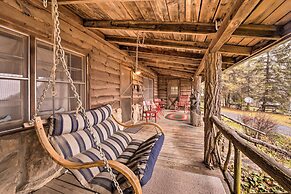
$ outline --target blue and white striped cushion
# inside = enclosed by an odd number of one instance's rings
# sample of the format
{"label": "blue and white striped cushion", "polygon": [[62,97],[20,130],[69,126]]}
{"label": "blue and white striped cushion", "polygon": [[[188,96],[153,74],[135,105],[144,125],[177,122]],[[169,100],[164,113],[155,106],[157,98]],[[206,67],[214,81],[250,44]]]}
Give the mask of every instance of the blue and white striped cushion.
{"label": "blue and white striped cushion", "polygon": [[54,136],[50,137],[50,141],[52,145],[58,153],[62,155],[65,159],[75,156],[77,154],[89,149],[94,146],[92,136],[87,131],[83,130],[82,131],[78,131],[73,133],[66,134],[59,136]]}
{"label": "blue and white striped cushion", "polygon": [[109,137],[115,133],[115,132],[120,130],[118,124],[111,118],[107,118],[107,120],[105,120],[101,123],[92,126],[95,130],[94,129],[94,134],[99,142],[103,142],[104,141]]}
{"label": "blue and white striped cushion", "polygon": [[[108,160],[116,160],[124,151],[128,146],[132,139],[127,133],[121,131],[117,131],[119,132],[116,132],[110,137],[102,143],[99,144],[103,149],[105,156]],[[84,186],[88,186],[87,182],[89,182],[99,173],[104,169],[102,168],[98,168],[97,167],[93,168],[76,170],[70,170]],[[87,150],[77,154],[70,158],[69,159],[69,160],[83,163],[96,161],[101,159],[101,157],[99,153],[96,148],[92,147],[93,148],[87,149]]]}
{"label": "blue and white striped cushion", "polygon": [[[85,124],[84,119],[80,114],[77,115],[73,113],[68,114],[64,113],[62,114],[57,114],[54,119],[54,128],[52,131],[48,131],[51,136],[56,136],[70,133],[75,132],[79,130],[83,130],[85,128]],[[111,105],[108,105],[101,107],[87,111],[86,113],[91,125],[96,125],[103,122],[104,121],[110,117],[112,113],[112,109]]]}

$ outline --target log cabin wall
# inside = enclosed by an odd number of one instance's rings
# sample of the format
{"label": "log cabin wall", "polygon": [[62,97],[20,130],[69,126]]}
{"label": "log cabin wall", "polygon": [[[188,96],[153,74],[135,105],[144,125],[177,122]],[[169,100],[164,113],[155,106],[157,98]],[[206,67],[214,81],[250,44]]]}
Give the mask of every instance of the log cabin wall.
{"label": "log cabin wall", "polygon": [[161,99],[166,100],[168,105],[169,105],[170,101],[169,103],[168,94],[169,94],[168,89],[169,88],[168,86],[169,80],[179,80],[179,95],[186,95],[190,96],[191,94],[191,87],[192,81],[189,79],[176,78],[172,77],[164,76],[159,76],[158,81],[158,97]]}
{"label": "log cabin wall", "polygon": [[[143,78],[146,77],[152,79],[153,79],[153,83],[154,91],[153,96],[154,94],[154,98],[157,98],[158,94],[157,90],[158,86],[158,78],[157,74],[152,71],[152,70],[142,67],[140,67],[142,73],[139,75],[133,75],[133,85],[138,85],[142,86],[143,84]],[[142,87],[139,91],[135,89],[133,89],[133,104],[142,104],[143,98],[143,96]]]}
{"label": "log cabin wall", "polygon": [[[64,47],[87,56],[89,67],[88,65],[87,85],[90,95],[87,96],[88,107],[95,107],[101,104],[115,103],[114,108],[119,107],[120,89],[120,66],[126,66],[132,68],[133,62],[131,58],[124,52],[113,45],[105,41],[101,33],[94,33],[86,29],[82,25],[82,20],[64,7],[60,7],[61,33]],[[41,187],[59,173],[61,168],[54,163],[44,151],[39,143],[36,135],[34,131],[30,130],[0,137],[0,193],[27,193]],[[53,29],[50,12],[50,8],[44,9],[42,5],[41,1],[31,1],[5,0],[0,2],[1,11],[0,14],[0,26],[14,30],[28,35],[31,41],[38,39],[51,42]],[[142,84],[142,77],[147,76],[157,81],[157,75],[152,71],[142,67],[143,74],[134,78],[132,82]],[[134,101],[141,97],[134,94]],[[31,107],[33,113],[34,105],[32,102]]]}

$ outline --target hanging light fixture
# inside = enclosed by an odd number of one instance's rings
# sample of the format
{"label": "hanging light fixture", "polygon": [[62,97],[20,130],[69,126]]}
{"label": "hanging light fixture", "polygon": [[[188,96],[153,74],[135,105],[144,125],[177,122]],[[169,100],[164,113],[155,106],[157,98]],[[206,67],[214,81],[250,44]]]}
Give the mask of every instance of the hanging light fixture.
{"label": "hanging light fixture", "polygon": [[139,32],[137,35],[136,50],[136,59],[134,68],[134,72],[136,75],[140,75],[141,73],[141,72],[138,68],[138,53],[139,39]]}

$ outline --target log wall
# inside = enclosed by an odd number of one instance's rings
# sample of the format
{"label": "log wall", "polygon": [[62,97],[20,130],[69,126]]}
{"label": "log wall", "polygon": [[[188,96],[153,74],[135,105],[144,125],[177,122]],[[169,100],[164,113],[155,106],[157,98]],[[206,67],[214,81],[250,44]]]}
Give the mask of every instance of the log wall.
{"label": "log wall", "polygon": [[[115,103],[114,108],[119,107],[120,93],[120,67],[124,66],[132,68],[133,62],[131,58],[124,52],[106,41],[101,33],[89,31],[82,26],[82,20],[68,10],[61,6],[60,11],[61,34],[64,47],[87,56],[89,64],[88,69],[87,82],[89,95],[88,96],[88,107],[95,107],[102,104]],[[27,193],[40,187],[53,178],[60,169],[49,157],[40,146],[34,131],[28,131],[0,137],[0,193]],[[19,32],[29,35],[31,40],[38,39],[51,42],[53,28],[51,19],[50,8],[44,9],[41,1],[29,0],[24,1],[14,0],[5,0],[0,2],[0,25]],[[142,85],[142,76],[147,76],[155,79],[156,84],[157,77],[155,73],[142,67],[143,75],[134,78],[133,82],[138,82]],[[140,98],[138,95],[134,94],[134,100]]]}
{"label": "log wall", "polygon": [[170,78],[166,76],[159,76],[158,83],[158,88],[157,86],[158,92],[158,97],[161,99],[167,100],[168,102],[168,80],[177,79],[180,81],[180,85],[179,87],[180,93],[178,94],[183,95],[191,95],[191,85],[192,81],[189,79],[188,79]]}

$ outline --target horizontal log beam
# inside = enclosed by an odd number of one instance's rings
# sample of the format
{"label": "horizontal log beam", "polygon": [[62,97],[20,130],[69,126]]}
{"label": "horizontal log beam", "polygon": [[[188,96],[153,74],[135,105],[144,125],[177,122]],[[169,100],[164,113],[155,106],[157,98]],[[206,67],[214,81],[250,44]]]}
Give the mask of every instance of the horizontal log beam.
{"label": "horizontal log beam", "polygon": [[152,0],[58,0],[59,5],[63,5],[76,4],[81,4],[96,3],[112,2],[127,2],[134,1],[132,2],[143,1],[154,1]]}
{"label": "horizontal log beam", "polygon": [[[148,47],[162,48],[177,49],[182,49],[191,50],[197,52],[201,52],[205,53],[208,48],[209,44],[209,43],[202,42],[182,41],[167,40],[157,39],[145,39],[143,44],[138,45],[141,47],[147,46]],[[219,51],[222,53],[233,54],[245,56],[249,56],[251,53],[252,48],[250,47],[241,46],[229,45],[223,45]],[[131,37],[108,36],[107,36],[104,38],[111,43],[116,43],[120,45],[136,46],[136,39]]]}
{"label": "horizontal log beam", "polygon": [[[161,62],[168,62],[177,64],[181,64],[192,65],[196,66],[200,63],[201,59],[184,59],[178,58],[171,56],[164,56],[153,54],[148,53],[144,53],[138,52],[138,58],[141,59],[148,59],[152,61]],[[136,52],[132,51],[128,53],[130,54],[129,55],[134,57],[136,56]]]}
{"label": "horizontal log beam", "polygon": [[[171,33],[180,34],[203,35],[214,35],[217,31],[214,23],[204,23],[182,22],[168,22],[146,21],[119,21],[113,20],[109,21],[95,20],[84,20],[84,26],[93,29],[101,29],[122,30],[126,30],[146,32],[157,33]],[[231,36],[238,37],[258,38],[276,40],[280,38],[281,33],[282,29],[282,26],[268,25],[246,25],[241,25]]]}
{"label": "horizontal log beam", "polygon": [[152,66],[160,68],[170,68],[174,70],[176,69],[177,70],[181,70],[191,72],[189,71],[194,71],[196,70],[198,66],[187,66],[180,64],[164,63],[158,63],[146,61],[140,61],[140,62],[142,65],[147,67]]}
{"label": "horizontal log beam", "polygon": [[[188,52],[183,52],[174,50],[153,48],[144,48],[140,47],[139,50],[139,55],[142,53],[148,55],[148,56],[163,57],[173,57],[177,59],[182,59],[198,61],[199,60],[200,62],[203,57],[203,54]],[[126,51],[130,53],[135,53],[136,51],[136,47],[134,46],[128,46],[120,45],[119,49]],[[236,60],[234,58],[230,57],[223,56],[223,63],[228,64],[232,64],[236,63]]]}
{"label": "horizontal log beam", "polygon": [[187,73],[174,70],[163,69],[159,68],[152,67],[151,69],[152,69],[156,72],[161,75],[172,76],[177,77],[190,79],[193,75],[193,73]]}

